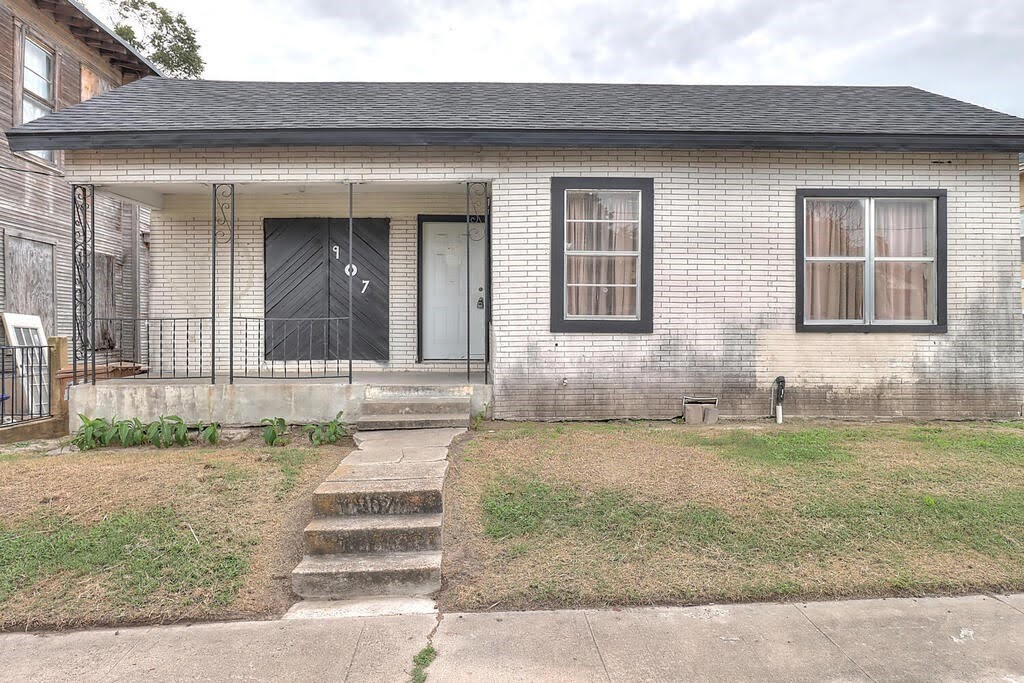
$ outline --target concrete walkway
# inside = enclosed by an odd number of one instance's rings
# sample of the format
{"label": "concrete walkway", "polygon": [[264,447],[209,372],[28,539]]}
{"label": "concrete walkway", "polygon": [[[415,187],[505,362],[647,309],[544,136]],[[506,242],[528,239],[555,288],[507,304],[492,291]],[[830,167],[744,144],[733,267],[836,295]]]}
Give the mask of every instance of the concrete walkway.
{"label": "concrete walkway", "polygon": [[981,681],[1024,682],[1024,595],[638,609],[466,614],[417,615],[237,623],[89,631],[56,635],[0,634],[0,679],[15,681],[254,680],[407,681],[413,654],[432,641],[440,655],[427,671],[430,681],[678,681],[682,680],[875,681]]}

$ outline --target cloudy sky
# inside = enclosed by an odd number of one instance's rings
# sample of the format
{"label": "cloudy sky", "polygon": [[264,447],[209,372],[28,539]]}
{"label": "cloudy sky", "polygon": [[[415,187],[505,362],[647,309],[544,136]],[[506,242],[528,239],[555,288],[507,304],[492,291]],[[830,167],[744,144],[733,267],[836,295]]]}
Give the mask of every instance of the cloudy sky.
{"label": "cloudy sky", "polygon": [[[257,80],[458,80],[793,84],[908,84],[1024,116],[1024,0],[505,0],[159,0],[165,7],[184,13],[196,29],[207,64],[205,78]],[[109,16],[102,0],[88,0],[87,4],[100,18]]]}

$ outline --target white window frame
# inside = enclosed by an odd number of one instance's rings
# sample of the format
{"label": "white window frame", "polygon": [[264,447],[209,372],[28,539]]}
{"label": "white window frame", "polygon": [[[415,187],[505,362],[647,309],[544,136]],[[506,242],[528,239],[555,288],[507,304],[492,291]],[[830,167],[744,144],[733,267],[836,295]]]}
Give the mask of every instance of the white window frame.
{"label": "white window frame", "polygon": [[[563,193],[563,207],[569,207],[569,193],[629,193],[637,195],[637,208],[636,219],[621,220],[593,219],[569,220],[567,213],[563,220],[562,233],[564,246],[563,251],[563,308],[565,320],[625,320],[632,321],[639,320],[641,315],[641,305],[642,267],[641,256],[644,245],[642,239],[643,191],[631,189],[604,189],[579,187],[566,189]],[[568,228],[570,223],[633,223],[636,229],[636,249],[631,251],[571,250],[568,238]],[[635,315],[569,315],[569,293],[570,287],[602,287],[621,288],[630,287],[635,290]],[[569,256],[600,257],[634,257],[636,264],[636,284],[580,283],[568,283]]]}
{"label": "white window frame", "polygon": [[[913,327],[932,328],[943,324],[940,320],[939,238],[940,210],[939,199],[923,191],[918,195],[910,193],[895,195],[845,194],[838,192],[834,194],[815,194],[803,197],[800,209],[803,213],[800,228],[804,233],[801,237],[803,252],[800,266],[803,270],[803,290],[801,320],[804,327],[862,327],[867,329],[904,326]],[[879,200],[885,201],[896,199],[931,200],[933,214],[933,236],[935,247],[933,255],[925,257],[875,256],[875,203]],[[891,320],[875,319],[875,264],[885,262],[908,263],[931,263],[931,284],[937,289],[930,294],[931,319],[905,319]],[[831,257],[809,256],[806,236],[807,226],[807,201],[858,201],[864,206],[864,253],[859,256],[839,256]],[[812,319],[808,317],[809,294],[807,284],[808,265],[814,263],[855,263],[864,262],[864,317],[856,319]]]}

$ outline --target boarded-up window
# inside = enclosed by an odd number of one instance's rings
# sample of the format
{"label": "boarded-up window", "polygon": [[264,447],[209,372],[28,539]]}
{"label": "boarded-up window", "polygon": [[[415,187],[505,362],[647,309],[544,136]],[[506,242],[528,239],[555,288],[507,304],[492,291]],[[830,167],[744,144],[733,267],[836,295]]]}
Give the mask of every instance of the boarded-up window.
{"label": "boarded-up window", "polygon": [[112,84],[85,65],[81,65],[81,85],[80,100],[83,102],[91,98],[106,92],[112,89]]}
{"label": "boarded-up window", "polygon": [[55,311],[53,245],[41,242],[8,235],[6,241],[5,273],[6,277],[5,308],[7,312],[20,314],[40,316],[46,334],[55,334],[56,315]]}
{"label": "boarded-up window", "polygon": [[96,286],[95,291],[96,339],[95,350],[113,350],[119,348],[120,325],[117,319],[116,300],[118,266],[117,259],[112,255],[97,253],[95,257]]}

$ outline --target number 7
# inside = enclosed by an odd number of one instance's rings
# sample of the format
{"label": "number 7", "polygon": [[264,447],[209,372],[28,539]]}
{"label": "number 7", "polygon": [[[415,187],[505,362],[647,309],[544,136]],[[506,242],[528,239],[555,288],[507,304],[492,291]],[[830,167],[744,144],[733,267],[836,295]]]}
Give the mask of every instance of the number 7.
{"label": "number 7", "polygon": [[363,280],[363,286],[361,290],[361,293],[365,293],[371,281],[367,280]]}

